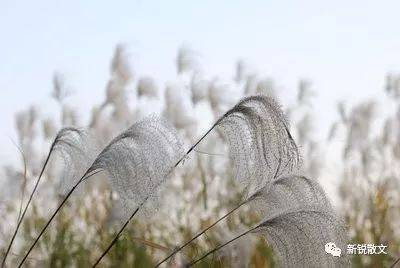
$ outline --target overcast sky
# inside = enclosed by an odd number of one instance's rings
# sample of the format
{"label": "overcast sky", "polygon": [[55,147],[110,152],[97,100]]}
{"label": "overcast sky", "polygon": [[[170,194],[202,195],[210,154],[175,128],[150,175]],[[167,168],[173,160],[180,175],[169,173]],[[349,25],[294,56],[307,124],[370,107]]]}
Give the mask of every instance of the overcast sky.
{"label": "overcast sky", "polygon": [[127,45],[134,68],[138,73],[151,75],[164,80],[175,75],[174,59],[177,50],[183,43],[198,51],[202,65],[207,73],[228,77],[232,75],[236,59],[243,58],[258,72],[275,78],[282,91],[281,96],[287,98],[294,95],[298,78],[310,78],[313,82],[313,88],[318,94],[315,108],[319,131],[326,131],[327,125],[335,117],[335,104],[337,100],[346,99],[356,101],[379,95],[382,90],[385,74],[389,71],[400,71],[400,1],[221,1],[143,1],[49,1],[34,1],[0,0],[0,147],[0,165],[5,164],[19,156],[10,139],[16,139],[13,120],[15,112],[33,104],[41,106],[45,110],[53,107],[49,95],[52,86],[51,79],[55,70],[64,73],[69,85],[75,92],[78,106],[89,107],[103,99],[109,64],[115,45],[122,42]]}

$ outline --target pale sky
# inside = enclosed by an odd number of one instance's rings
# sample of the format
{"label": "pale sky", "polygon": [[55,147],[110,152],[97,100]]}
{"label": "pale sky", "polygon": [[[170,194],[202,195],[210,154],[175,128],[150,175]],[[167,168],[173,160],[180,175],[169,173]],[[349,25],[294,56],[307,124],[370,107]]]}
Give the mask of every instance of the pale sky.
{"label": "pale sky", "polygon": [[387,72],[400,72],[400,1],[291,1],[287,0],[261,1],[150,1],[75,1],[34,1],[0,0],[0,147],[0,166],[16,158],[18,154],[10,139],[17,140],[14,128],[14,113],[34,103],[46,110],[54,106],[49,96],[52,86],[52,74],[56,71],[63,73],[75,93],[78,106],[89,107],[103,99],[110,61],[115,45],[122,42],[127,45],[134,70],[139,74],[145,74],[157,77],[162,81],[174,77],[175,72],[174,61],[177,49],[184,43],[199,53],[200,61],[206,73],[229,77],[233,74],[236,59],[245,59],[259,74],[273,77],[282,90],[282,98],[293,98],[298,78],[310,78],[313,82],[313,88],[318,94],[315,105],[315,116],[318,122],[317,131],[325,132],[329,122],[335,118],[335,103],[339,100],[346,99],[353,102],[379,95],[382,91],[384,77]]}

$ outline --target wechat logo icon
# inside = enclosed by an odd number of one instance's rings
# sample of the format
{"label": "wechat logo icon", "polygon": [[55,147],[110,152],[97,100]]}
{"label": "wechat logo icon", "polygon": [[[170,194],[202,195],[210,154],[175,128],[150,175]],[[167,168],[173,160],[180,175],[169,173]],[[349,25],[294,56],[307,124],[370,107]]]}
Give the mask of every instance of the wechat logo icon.
{"label": "wechat logo icon", "polygon": [[335,257],[340,257],[341,255],[341,249],[336,246],[335,243],[331,242],[329,242],[325,244],[325,252],[328,254],[330,254]]}

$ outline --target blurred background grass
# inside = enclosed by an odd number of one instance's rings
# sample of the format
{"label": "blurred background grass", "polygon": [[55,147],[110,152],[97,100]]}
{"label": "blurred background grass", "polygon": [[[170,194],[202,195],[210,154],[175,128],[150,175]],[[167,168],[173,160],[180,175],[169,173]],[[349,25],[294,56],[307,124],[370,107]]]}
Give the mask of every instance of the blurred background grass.
{"label": "blurred background grass", "polygon": [[[24,3],[7,1],[0,4],[0,28],[9,42],[0,43],[1,58],[0,73],[2,131],[7,133],[0,137],[1,152],[0,189],[0,252],[4,251],[20,212],[21,200],[25,202],[57,130],[70,125],[88,128],[96,136],[101,147],[123,129],[152,112],[164,114],[177,128],[188,146],[221,114],[243,96],[260,93],[272,95],[279,98],[291,123],[291,130],[303,154],[304,173],[320,182],[328,193],[335,208],[346,222],[351,244],[383,244],[388,246],[387,255],[352,256],[353,267],[382,267],[390,265],[400,254],[400,74],[396,72],[400,65],[397,2],[372,3],[339,1],[329,5],[312,1],[306,5],[283,2],[242,4],[227,2],[207,2],[202,5],[184,4],[178,1],[126,4],[82,4]],[[100,265],[116,267],[152,267],[170,251],[233,207],[240,198],[241,189],[235,184],[223,141],[217,132],[200,145],[197,152],[179,169],[163,191],[158,214],[138,216]],[[108,244],[126,216],[116,194],[110,188],[106,174],[99,174],[87,182],[58,217],[29,258],[28,264],[33,267],[87,267],[98,257]],[[63,164],[59,156],[54,155],[8,261],[11,267],[19,260],[65,193],[65,186],[61,179]],[[276,261],[272,251],[264,240],[253,237],[238,242],[201,263],[198,267],[275,267]],[[171,265],[198,256],[256,222],[257,218],[247,207],[243,208],[177,256]],[[11,125],[15,125],[14,145],[7,136],[11,131]],[[235,61],[237,55],[252,59],[253,64],[243,60]],[[185,45],[176,51],[178,45],[187,40],[195,47]],[[112,51],[117,40],[126,41],[130,46],[120,44]]]}
{"label": "blurred background grass", "polygon": [[[50,95],[59,105],[58,112],[51,117],[42,118],[34,106],[17,113],[15,121],[18,137],[17,145],[20,149],[21,163],[16,166],[5,166],[6,181],[0,211],[4,220],[1,229],[3,251],[19,212],[22,198],[26,198],[42,164],[50,143],[59,127],[69,125],[86,126],[98,139],[102,147],[117,133],[150,112],[160,112],[175,125],[188,144],[192,143],[206,127],[241,96],[257,94],[279,95],[272,79],[263,80],[247,73],[242,61],[238,62],[231,82],[222,85],[217,79],[208,80],[197,73],[193,52],[185,47],[179,50],[176,57],[177,75],[174,82],[163,88],[158,86],[155,77],[135,77],[126,57],[124,46],[117,46],[111,62],[109,82],[106,87],[104,101],[92,108],[92,114],[86,125],[81,122],[79,113],[73,109],[68,101],[70,93],[61,74],[55,74],[53,78],[53,90]],[[386,77],[386,86],[381,93],[392,110],[382,117],[375,102],[369,100],[350,107],[342,102],[338,104],[338,116],[325,140],[316,140],[313,131],[313,90],[310,81],[302,80],[298,83],[296,103],[283,106],[291,122],[291,129],[303,154],[304,173],[324,184],[321,169],[332,164],[328,158],[323,157],[323,148],[334,148],[337,164],[337,194],[331,197],[338,212],[345,219],[352,244],[383,244],[388,246],[388,255],[354,255],[351,261],[355,267],[385,267],[394,261],[400,249],[399,228],[400,92],[400,77],[392,74]],[[226,155],[224,143],[218,132],[200,144],[197,153],[186,161],[163,190],[162,199],[156,215],[143,215],[135,220],[101,264],[113,267],[150,267],[178,245],[192,237],[201,228],[206,227],[240,200],[240,189],[233,180],[231,167]],[[110,189],[106,174],[99,174],[87,181],[80,192],[73,197],[35,249],[29,260],[31,266],[67,267],[74,266],[84,267],[89,265],[105,248],[126,216],[116,194]],[[60,176],[63,168],[62,161],[54,156],[27,217],[9,260],[10,264],[17,261],[21,253],[25,251],[65,192]],[[243,239],[201,263],[198,267],[274,267],[276,262],[272,251],[261,238],[254,237],[250,239]],[[174,262],[195,257],[255,223],[258,218],[250,209],[244,208],[178,255]]]}

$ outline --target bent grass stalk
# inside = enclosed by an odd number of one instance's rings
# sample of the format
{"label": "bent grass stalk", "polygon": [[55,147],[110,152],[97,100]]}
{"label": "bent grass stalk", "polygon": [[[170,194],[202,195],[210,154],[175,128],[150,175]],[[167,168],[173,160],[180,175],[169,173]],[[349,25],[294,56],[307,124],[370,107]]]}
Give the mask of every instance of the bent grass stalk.
{"label": "bent grass stalk", "polygon": [[[139,205],[126,221],[117,234],[111,242],[107,248],[97,260],[92,267],[96,267],[118,240],[123,231],[142,206],[147,201],[148,197],[146,197],[144,201]],[[218,124],[219,120],[215,123],[214,123],[212,127],[191,147],[188,150],[177,162],[171,170],[170,172],[186,159],[186,158],[195,148],[214,128],[217,124]]]}
{"label": "bent grass stalk", "polygon": [[[192,152],[199,143],[218,125],[226,118],[236,113],[242,113],[246,116],[256,117],[258,122],[261,118],[252,111],[250,107],[246,107],[244,103],[253,101],[260,102],[265,105],[268,100],[261,96],[252,96],[244,99],[227,112],[215,122],[212,126],[177,162],[170,171],[170,172],[177,166],[184,161],[190,152]],[[75,184],[47,223],[44,228],[36,239],[34,243],[29,250],[20,264],[19,267],[21,266],[35,245],[43,234],[45,230],[49,225],[52,220],[78,185],[82,182],[85,177],[90,170],[93,165],[86,171],[84,176]],[[138,210],[142,207],[143,203],[147,200],[150,195],[150,193],[137,208],[132,214],[122,227],[116,237],[114,238],[104,254],[99,258],[95,265],[101,261],[101,260],[117,241],[119,236],[126,227],[131,220],[136,214]],[[129,136],[129,133],[124,133],[118,138],[122,139]],[[293,141],[289,133],[290,143]],[[284,125],[287,133],[288,131],[285,124]],[[273,113],[272,116],[276,117]],[[157,187],[160,183],[154,187]],[[274,113],[277,111],[272,111]],[[90,175],[89,176],[93,175],[93,173]]]}
{"label": "bent grass stalk", "polygon": [[[257,122],[261,120],[260,116],[256,114],[255,110],[253,108],[246,106],[246,103],[255,101],[260,103],[266,107],[268,106],[267,113],[270,113],[270,116],[276,118],[283,126],[285,133],[288,137],[289,143],[294,146],[295,152],[296,160],[298,160],[298,151],[294,141],[289,131],[285,122],[280,113],[279,109],[273,102],[273,100],[271,104],[271,99],[261,96],[250,96],[239,101],[239,103],[229,110],[214,123],[206,133],[202,135],[200,139],[192,146],[174,166],[171,171],[182,162],[185,160],[189,153],[191,153],[200,142],[217,126],[225,119],[230,116],[235,116],[234,113],[242,113],[246,116],[255,117]],[[116,237],[112,241],[107,249],[96,262],[93,267],[95,267],[112,247],[117,241],[120,234],[128,224],[133,217],[137,211],[134,212],[125,223]],[[265,144],[266,143],[262,142],[262,149],[265,150]],[[140,205],[137,210],[141,208]],[[261,137],[264,137],[263,133]],[[264,159],[266,156],[264,153]],[[279,160],[279,166],[280,164],[280,158]],[[289,159],[291,157],[288,155]]]}
{"label": "bent grass stalk", "polygon": [[[54,140],[45,161],[38,178],[28,200],[28,201],[22,213],[19,218],[18,222],[6,251],[5,255],[3,259],[1,267],[3,268],[5,266],[6,260],[7,257],[11,249],[13,243],[20,227],[28,208],[31,202],[39,184],[41,180],[42,176],[50,158],[51,154],[53,151],[55,143],[55,141]],[[22,205],[22,200],[21,203]]]}
{"label": "bent grass stalk", "polygon": [[241,207],[248,202],[247,201],[240,203],[240,204],[231,210],[212,224],[206,228],[204,229],[192,238],[186,242],[181,246],[180,246],[156,265],[155,267],[158,267],[168,260],[180,251],[207,231],[213,227],[221,221],[230,215]]}
{"label": "bent grass stalk", "polygon": [[[117,241],[122,233],[123,231],[136,214],[139,210],[139,209],[144,203],[144,202],[138,206],[121,228],[118,232],[117,234],[107,248],[102,254],[98,260],[94,263],[92,267],[96,267],[100,262],[102,259],[109,251]],[[146,199],[147,201],[147,198]]]}
{"label": "bent grass stalk", "polygon": [[138,237],[132,237],[131,239],[134,241],[136,241],[142,244],[153,248],[156,249],[167,252],[170,251],[170,248],[164,246],[142,238]]}
{"label": "bent grass stalk", "polygon": [[199,262],[211,254],[226,246],[231,243],[240,238],[259,228],[262,225],[260,224],[244,232],[228,241],[221,245],[211,250],[198,259],[184,266],[186,267],[190,267]]}
{"label": "bent grass stalk", "polygon": [[[47,157],[34,186],[34,188],[31,193],[27,203],[21,215],[24,196],[24,191],[22,194],[20,209],[18,217],[16,229],[15,229],[10,242],[7,249],[5,256],[2,262],[2,268],[5,266],[6,260],[21,224],[34,195],[41,180],[42,176],[52,154],[55,150],[59,143],[74,147],[70,142],[64,139],[67,133],[75,132],[79,134],[79,130],[75,128],[71,127],[67,127],[60,130],[54,139],[50,147]],[[21,149],[17,146],[23,156],[24,163],[25,169],[24,173],[25,183],[26,185],[26,161]]]}
{"label": "bent grass stalk", "polygon": [[[122,146],[126,146],[125,142],[119,142],[126,138],[134,138],[132,139],[140,138],[140,134],[143,129],[148,130],[149,126],[151,129],[151,122],[155,123],[150,118],[149,125],[145,125],[144,121],[135,124],[122,133],[111,141],[96,158],[90,166],[86,170],[83,174],[84,174],[72,187],[44,227],[29,249],[19,265],[21,267],[42,235],[43,235],[45,231],[70,196],[82,181],[95,174],[101,171],[109,171],[108,163],[102,163],[104,160],[104,156],[111,152],[111,156],[116,152],[112,150],[117,150]],[[150,197],[152,193],[148,193],[148,197]],[[138,211],[142,205],[142,204],[138,206]],[[138,134],[134,132],[139,131]],[[134,214],[130,217],[133,218]],[[122,228],[121,233],[122,231],[125,227]],[[183,160],[182,158],[179,162]],[[147,198],[143,202],[148,199]]]}
{"label": "bent grass stalk", "polygon": [[12,142],[16,147],[20,153],[22,157],[24,168],[23,176],[24,180],[22,185],[21,188],[21,198],[18,215],[16,229],[13,234],[9,245],[3,259],[1,267],[4,268],[6,259],[11,249],[12,244],[15,238],[17,231],[18,231],[22,213],[23,211],[23,204],[25,193],[26,186],[27,182],[27,163],[26,158],[20,146],[16,144],[13,140],[11,140]]}
{"label": "bent grass stalk", "polygon": [[[161,265],[173,256],[179,252],[188,245],[207,231],[224,219],[233,213],[238,209],[244,205],[252,201],[258,194],[256,191],[254,194],[234,208],[227,213],[212,224],[208,227],[203,230],[186,242],[186,243],[179,247],[170,254],[156,265],[155,268],[159,267]],[[281,162],[279,159],[279,163],[274,176],[274,180],[278,175],[278,171],[280,167]]]}
{"label": "bent grass stalk", "polygon": [[23,258],[18,266],[19,267],[21,267],[26,260],[33,249],[50,224],[51,222],[61,209],[63,207],[67,200],[79,185],[82,182],[86,179],[100,172],[101,171],[97,171],[91,174],[87,174],[85,173],[71,189],[66,195],[55,211],[42,229],[41,231]]}

